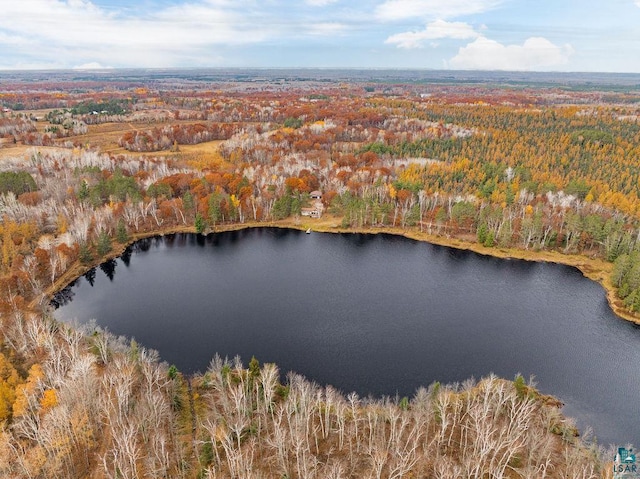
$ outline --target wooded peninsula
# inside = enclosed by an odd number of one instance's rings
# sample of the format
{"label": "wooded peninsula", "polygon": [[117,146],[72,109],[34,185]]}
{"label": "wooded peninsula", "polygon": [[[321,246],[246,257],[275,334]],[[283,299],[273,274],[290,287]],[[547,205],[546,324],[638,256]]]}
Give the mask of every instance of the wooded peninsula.
{"label": "wooded peninsula", "polygon": [[368,73],[271,71],[257,72],[145,71],[0,74],[0,472],[8,477],[245,477],[602,477],[614,456],[577,431],[572,421],[560,415],[558,402],[539,393],[520,376],[508,381],[491,376],[480,381],[420,388],[413,398],[363,398],[314,384],[293,373],[283,385],[276,365],[214,358],[206,373],[188,378],[134,341],[118,338],[98,326],[72,327],[51,318],[50,296],[93,266],[116,255],[136,239],[179,231],[207,233],[257,226],[278,226],[334,232],[386,232],[490,255],[570,264],[604,286],[616,314],[640,323],[640,140],[638,79],[603,77],[597,83],[577,75],[546,76],[528,84],[516,76],[451,77],[441,74]]}

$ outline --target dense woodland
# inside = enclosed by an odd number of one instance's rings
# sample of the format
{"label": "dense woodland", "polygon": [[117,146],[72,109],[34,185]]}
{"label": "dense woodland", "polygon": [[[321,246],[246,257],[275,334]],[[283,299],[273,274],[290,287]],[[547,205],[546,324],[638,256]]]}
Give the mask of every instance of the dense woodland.
{"label": "dense woodland", "polygon": [[[474,242],[496,249],[551,250],[614,262],[612,279],[626,308],[640,312],[640,202],[638,196],[640,137],[638,97],[633,91],[436,84],[310,83],[296,85],[205,83],[182,88],[139,82],[104,84],[98,82],[28,83],[5,83],[0,99],[0,307],[2,323],[0,342],[0,471],[10,477],[483,477],[601,477],[603,452],[577,433],[549,398],[541,397],[520,378],[512,382],[490,377],[478,382],[418,390],[414,398],[361,399],[290,375],[284,385],[275,366],[214,359],[207,373],[187,379],[143,347],[93,327],[74,328],[50,319],[48,299],[53,291],[135,239],[160,232],[190,230],[205,234],[235,224],[315,225],[330,229],[411,231]],[[301,219],[302,209],[312,205],[311,191],[322,192],[322,219]]]}

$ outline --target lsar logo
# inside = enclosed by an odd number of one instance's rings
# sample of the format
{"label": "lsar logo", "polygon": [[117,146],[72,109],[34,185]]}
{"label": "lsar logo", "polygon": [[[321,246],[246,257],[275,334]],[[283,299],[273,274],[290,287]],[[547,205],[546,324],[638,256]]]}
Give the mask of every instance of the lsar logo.
{"label": "lsar logo", "polygon": [[633,452],[632,448],[627,449],[627,448],[620,447],[615,457],[613,466],[614,478],[619,479],[637,477],[637,471],[636,456]]}

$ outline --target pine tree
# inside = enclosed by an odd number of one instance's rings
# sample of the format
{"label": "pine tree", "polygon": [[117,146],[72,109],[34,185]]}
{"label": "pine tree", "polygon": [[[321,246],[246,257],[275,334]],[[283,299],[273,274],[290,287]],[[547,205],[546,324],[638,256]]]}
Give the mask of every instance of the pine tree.
{"label": "pine tree", "polygon": [[79,259],[82,264],[90,264],[93,260],[93,256],[90,248],[88,244],[84,242],[80,244],[79,249]]}
{"label": "pine tree", "polygon": [[100,256],[108,254],[112,249],[111,239],[108,234],[103,230],[98,237],[97,247],[97,251]]}
{"label": "pine tree", "polygon": [[116,235],[117,241],[122,244],[123,244],[127,243],[129,239],[124,221],[121,218],[118,222],[117,226]]}
{"label": "pine tree", "polygon": [[206,227],[206,223],[203,217],[199,214],[197,214],[195,220],[195,226],[196,232],[201,235],[204,231]]}

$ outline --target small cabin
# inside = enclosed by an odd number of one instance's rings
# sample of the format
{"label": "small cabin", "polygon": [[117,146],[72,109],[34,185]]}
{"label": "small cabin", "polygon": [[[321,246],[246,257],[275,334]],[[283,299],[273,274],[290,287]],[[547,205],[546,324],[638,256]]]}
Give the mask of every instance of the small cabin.
{"label": "small cabin", "polygon": [[310,194],[310,198],[316,200],[321,200],[322,198],[322,192],[315,190],[317,191],[312,191]]}
{"label": "small cabin", "polygon": [[319,208],[315,207],[311,207],[309,208],[301,208],[301,214],[302,216],[306,216],[314,218],[320,218],[322,214],[321,210]]}

